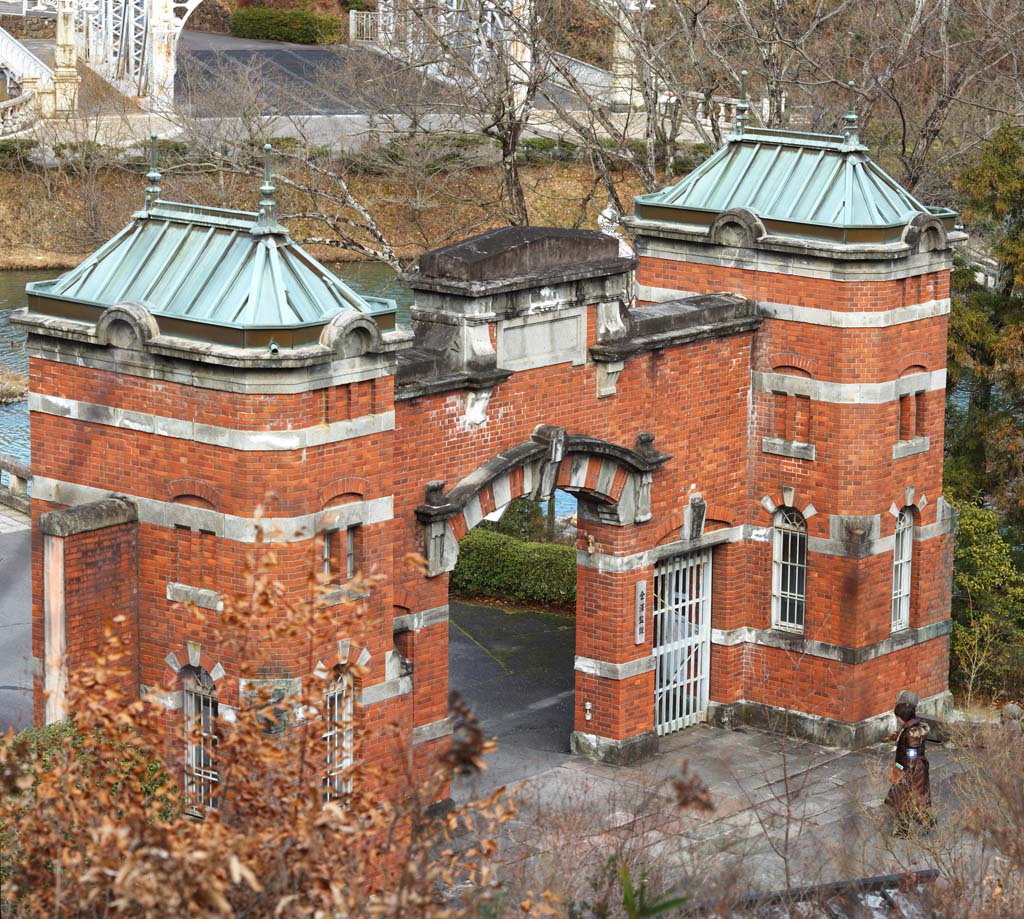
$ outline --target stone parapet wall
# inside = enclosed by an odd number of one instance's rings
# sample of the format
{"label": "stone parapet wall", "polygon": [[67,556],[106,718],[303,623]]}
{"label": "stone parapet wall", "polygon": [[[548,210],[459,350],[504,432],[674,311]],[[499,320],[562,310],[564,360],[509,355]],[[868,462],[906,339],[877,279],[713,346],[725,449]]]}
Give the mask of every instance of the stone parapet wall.
{"label": "stone parapet wall", "polygon": [[0,27],[18,39],[38,39],[43,40],[56,39],[56,18],[36,16],[10,16],[0,15]]}

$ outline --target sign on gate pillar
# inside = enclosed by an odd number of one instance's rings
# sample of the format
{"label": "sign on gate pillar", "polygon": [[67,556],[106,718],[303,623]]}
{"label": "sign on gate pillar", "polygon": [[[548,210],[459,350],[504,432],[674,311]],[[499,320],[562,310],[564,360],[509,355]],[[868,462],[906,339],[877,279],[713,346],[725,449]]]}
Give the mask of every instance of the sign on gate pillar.
{"label": "sign on gate pillar", "polygon": [[646,580],[636,581],[635,590],[635,633],[634,640],[637,645],[643,644],[646,640],[647,618],[647,584]]}

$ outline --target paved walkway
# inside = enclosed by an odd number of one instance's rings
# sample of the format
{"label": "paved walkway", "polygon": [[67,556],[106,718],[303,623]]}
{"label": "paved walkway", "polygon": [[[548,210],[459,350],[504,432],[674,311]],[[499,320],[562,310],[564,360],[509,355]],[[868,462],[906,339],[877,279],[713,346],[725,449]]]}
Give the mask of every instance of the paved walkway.
{"label": "paved walkway", "polygon": [[31,630],[31,546],[29,518],[0,504],[0,735],[12,726],[17,730],[30,726],[32,721]]}
{"label": "paved walkway", "polygon": [[[700,725],[661,739],[658,756],[631,768],[602,766],[568,754],[568,736],[572,726],[574,620],[529,613],[508,614],[493,608],[453,603],[450,637],[451,686],[460,690],[498,745],[485,773],[457,781],[453,792],[458,801],[485,795],[503,785],[516,789],[517,814],[499,836],[506,879],[525,889],[553,889],[565,895],[583,896],[609,864],[621,859],[643,867],[652,878],[671,878],[700,899],[724,888],[765,891],[898,872],[909,866],[929,867],[917,851],[888,837],[889,818],[881,802],[887,788],[884,773],[891,756],[891,744],[857,751],[828,748],[750,730],[729,731]],[[939,813],[954,800],[953,788],[959,767],[948,751],[934,746],[928,750]],[[673,780],[684,775],[686,765],[710,790],[713,812],[699,813],[677,807]]]}

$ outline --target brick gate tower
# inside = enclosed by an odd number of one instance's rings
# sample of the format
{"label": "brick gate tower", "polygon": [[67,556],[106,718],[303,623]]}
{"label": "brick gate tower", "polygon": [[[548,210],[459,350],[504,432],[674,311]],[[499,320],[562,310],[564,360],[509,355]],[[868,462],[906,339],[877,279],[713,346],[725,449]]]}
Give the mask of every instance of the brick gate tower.
{"label": "brick gate tower", "polygon": [[[742,115],[726,145],[678,185],[636,200],[636,259],[601,232],[505,227],[425,255],[405,281],[416,293],[411,326],[395,327],[394,304],[357,296],[293,242],[277,219],[269,168],[257,214],[161,201],[155,166],[144,207],[123,232],[62,278],[29,285],[29,309],[18,319],[29,334],[34,526],[34,643],[38,719],[62,718],[67,674],[87,664],[111,615],[133,654],[131,685],[164,711],[169,749],[180,751],[188,724],[242,706],[256,689],[271,689],[284,712],[310,671],[307,649],[285,644],[241,653],[214,615],[225,597],[242,591],[244,562],[261,530],[275,547],[287,596],[309,598],[311,565],[343,580],[357,569],[380,574],[380,584],[354,606],[328,594],[337,616],[314,650],[319,671],[356,659],[366,668],[354,686],[325,685],[329,705],[350,709],[367,740],[357,755],[382,765],[404,750],[422,763],[448,741],[448,581],[464,533],[520,495],[542,500],[559,487],[579,500],[574,750],[615,763],[649,754],[663,735],[704,720],[763,724],[831,743],[858,746],[885,734],[896,692],[913,689],[926,713],[948,706],[947,682],[952,515],[941,497],[946,327],[955,214],[921,205],[870,160],[850,114],[844,137],[746,129]],[[197,809],[216,801],[217,765],[201,747],[188,749],[183,776]],[[411,552],[427,559],[423,570],[404,563]]]}
{"label": "brick gate tower", "polygon": [[756,301],[763,320],[752,347],[747,480],[743,506],[746,551],[735,562],[738,583],[726,585],[712,637],[716,709],[726,718],[797,722],[803,732],[852,744],[877,735],[897,689],[913,685],[927,711],[948,705],[947,678],[953,514],[941,497],[951,238],[962,238],[952,210],[924,207],[873,162],[859,139],[852,103],[843,137],[746,128],[742,110],[728,144],[677,185],[639,198],[630,225],[637,234],[639,301],[657,302],[714,291],[728,291]]}

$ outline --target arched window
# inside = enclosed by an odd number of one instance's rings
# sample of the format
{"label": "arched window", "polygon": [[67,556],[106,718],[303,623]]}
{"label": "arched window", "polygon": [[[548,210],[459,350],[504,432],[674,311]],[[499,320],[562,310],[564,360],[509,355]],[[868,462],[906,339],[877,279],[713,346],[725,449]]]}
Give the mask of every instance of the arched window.
{"label": "arched window", "polygon": [[179,672],[183,682],[183,702],[186,754],[185,761],[185,789],[188,813],[201,817],[207,809],[216,809],[218,805],[218,790],[219,780],[215,752],[217,744],[216,725],[218,706],[214,681],[205,669],[187,664]]}
{"label": "arched window", "polygon": [[913,512],[911,507],[904,507],[899,513],[896,521],[893,561],[892,611],[892,631],[895,632],[909,627],[911,591],[911,572],[913,541]]}
{"label": "arched window", "polygon": [[783,507],[776,512],[773,531],[773,588],[772,599],[773,627],[800,632],[804,629],[806,596],[807,542],[807,528],[803,515],[793,508]]}
{"label": "arched window", "polygon": [[340,667],[335,667],[325,688],[325,701],[324,712],[325,728],[323,737],[326,751],[326,766],[324,778],[324,800],[335,800],[351,792],[351,784],[347,774],[353,760],[353,707],[350,677]]}

